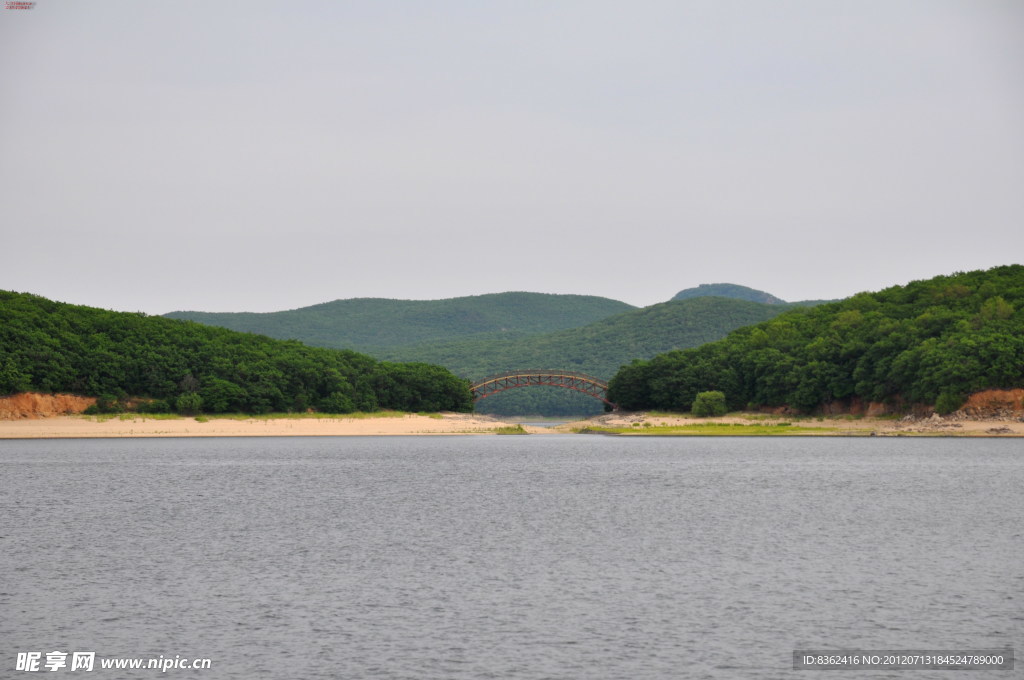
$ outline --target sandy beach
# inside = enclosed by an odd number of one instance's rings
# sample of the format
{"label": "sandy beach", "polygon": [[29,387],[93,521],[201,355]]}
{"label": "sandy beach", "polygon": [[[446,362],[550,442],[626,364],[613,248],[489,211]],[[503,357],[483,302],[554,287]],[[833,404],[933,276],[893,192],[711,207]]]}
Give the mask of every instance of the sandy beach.
{"label": "sandy beach", "polygon": [[[446,413],[433,416],[413,414],[348,418],[340,416],[262,419],[258,417],[243,419],[209,417],[200,419],[184,417],[169,419],[148,417],[136,414],[108,417],[69,415],[11,420],[0,420],[0,439],[37,438],[170,437],[325,436],[494,434],[497,428],[515,425],[482,415]],[[545,428],[526,427],[529,432],[545,431]]]}
{"label": "sandy beach", "polygon": [[[515,427],[516,423],[478,414],[445,413],[432,415],[411,414],[359,417],[329,416],[294,418],[155,418],[136,414],[102,417],[75,415],[0,420],[0,439],[158,437],[338,436],[493,435],[501,427]],[[1024,423],[1016,419],[984,420],[933,417],[903,420],[886,418],[801,418],[767,417],[755,414],[738,414],[717,418],[695,418],[679,415],[634,413],[613,413],[549,428],[526,425],[522,427],[529,434],[571,433],[581,429],[594,431],[629,428],[621,434],[687,434],[685,428],[705,428],[712,425],[714,431],[701,430],[691,434],[795,434],[829,436],[993,436],[1024,437]],[[744,426],[759,429],[755,431],[743,431]]]}

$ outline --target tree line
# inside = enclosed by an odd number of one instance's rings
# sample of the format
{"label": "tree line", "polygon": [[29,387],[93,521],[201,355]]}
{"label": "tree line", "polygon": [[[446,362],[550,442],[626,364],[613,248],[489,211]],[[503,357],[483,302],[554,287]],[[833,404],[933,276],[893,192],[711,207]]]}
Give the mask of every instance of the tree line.
{"label": "tree line", "polygon": [[730,409],[785,406],[808,412],[834,402],[847,403],[854,399],[895,404],[928,404],[945,413],[957,409],[969,394],[983,389],[1024,387],[1024,265],[1008,265],[987,270],[953,274],[854,296],[839,302],[788,311],[771,320],[731,332],[725,339],[692,349],[670,352],[622,367],[610,382],[609,398],[628,410],[689,410],[698,392],[723,391]]}
{"label": "tree line", "polygon": [[59,303],[35,295],[0,291],[0,394],[34,391],[49,393],[63,392],[100,397],[100,405],[113,410],[135,402],[142,411],[233,412],[251,413],[316,411],[334,413],[388,409],[407,411],[472,411],[469,383],[435,364],[382,362],[356,352],[322,348],[178,320]]}

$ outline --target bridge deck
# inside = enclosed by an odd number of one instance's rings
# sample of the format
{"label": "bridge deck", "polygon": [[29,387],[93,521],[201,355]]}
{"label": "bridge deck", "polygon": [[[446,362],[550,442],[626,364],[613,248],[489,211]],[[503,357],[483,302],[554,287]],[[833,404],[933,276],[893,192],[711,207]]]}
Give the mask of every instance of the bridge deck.
{"label": "bridge deck", "polygon": [[534,386],[556,386],[574,390],[601,400],[613,407],[616,405],[607,399],[608,382],[580,372],[551,369],[528,369],[495,374],[476,382],[470,386],[475,401],[505,390],[521,387]]}

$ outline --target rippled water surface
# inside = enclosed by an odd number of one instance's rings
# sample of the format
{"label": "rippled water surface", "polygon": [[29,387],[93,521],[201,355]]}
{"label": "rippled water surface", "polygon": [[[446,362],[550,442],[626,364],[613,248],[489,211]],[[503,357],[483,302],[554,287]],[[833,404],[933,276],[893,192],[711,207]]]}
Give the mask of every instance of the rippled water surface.
{"label": "rippled water surface", "polygon": [[[793,648],[926,649],[1015,646],[1020,655],[1024,631],[1024,449],[1020,440],[758,438],[624,438],[562,435],[511,437],[291,438],[1,441],[0,450],[0,678],[13,675],[15,651],[90,650],[101,656],[211,657],[211,671],[168,671],[163,677],[248,678],[807,678],[814,672],[791,670]],[[841,672],[842,677],[952,677],[949,672]],[[156,671],[121,672],[127,677],[152,676]],[[97,668],[93,677],[122,677]]]}

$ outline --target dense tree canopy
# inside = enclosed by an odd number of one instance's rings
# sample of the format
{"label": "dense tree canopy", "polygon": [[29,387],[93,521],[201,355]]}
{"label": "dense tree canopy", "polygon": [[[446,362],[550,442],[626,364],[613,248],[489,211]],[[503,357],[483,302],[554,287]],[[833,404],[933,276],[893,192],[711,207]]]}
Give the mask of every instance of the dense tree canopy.
{"label": "dense tree canopy", "polygon": [[383,408],[407,411],[472,410],[468,383],[441,367],[418,363],[402,364],[384,362],[350,351],[308,347],[296,341],[285,341],[188,322],[58,303],[33,295],[0,291],[0,395],[31,390],[101,396],[107,401],[129,397],[147,397],[180,411],[235,412],[303,411],[311,409],[327,412],[371,411]]}
{"label": "dense tree canopy", "polygon": [[914,282],[812,308],[792,310],[766,322],[736,330],[723,340],[689,350],[673,351],[622,368],[611,381],[609,397],[627,409],[688,410],[697,393],[711,389],[724,392],[731,408],[786,405],[806,411],[831,402],[859,398],[866,401],[894,401],[942,405],[944,411],[954,409],[967,394],[987,388],[1024,387],[1024,266],[1013,265]]}
{"label": "dense tree canopy", "polygon": [[[611,316],[582,327],[511,340],[470,340],[395,348],[383,354],[386,358],[422,361],[444,365],[459,375],[476,379],[502,371],[535,368],[579,371],[607,380],[623,365],[635,358],[648,358],[672,349],[693,347],[722,338],[731,330],[774,317],[789,307],[716,297],[704,297],[663,303]],[[595,414],[603,410],[603,402],[562,388],[531,388],[498,393],[478,403],[477,410],[484,413],[566,415]]]}
{"label": "dense tree canopy", "polygon": [[[671,349],[691,347],[721,338],[735,328],[768,319],[788,308],[785,303],[770,305],[723,297],[702,297],[653,305],[639,310],[615,300],[589,296],[528,293],[503,293],[432,301],[412,301],[369,299],[341,300],[287,312],[221,314],[177,312],[170,316],[329,347],[356,349],[389,361],[413,361],[442,365],[464,378],[478,379],[501,371],[531,368],[576,370],[607,380],[624,364],[635,358],[648,358]],[[476,404],[478,411],[504,415],[578,415],[602,412],[602,402],[562,388],[529,388],[496,394]]]}

